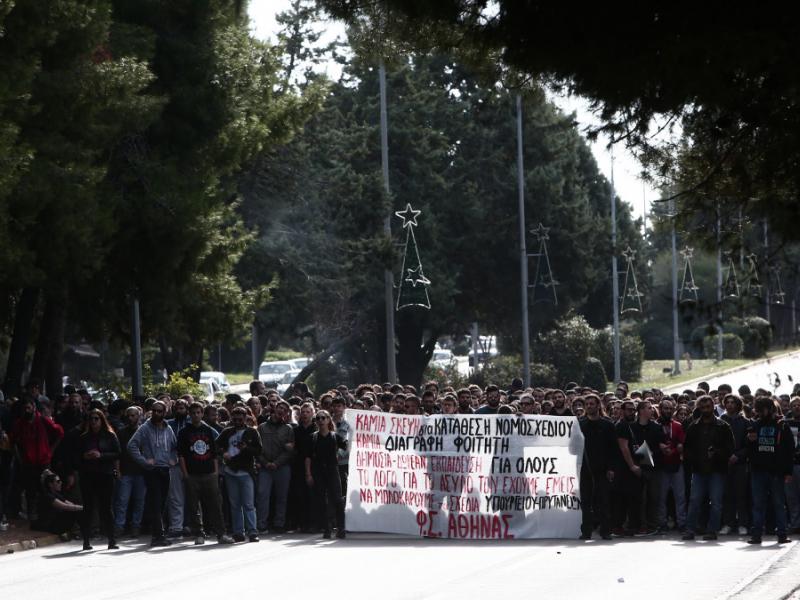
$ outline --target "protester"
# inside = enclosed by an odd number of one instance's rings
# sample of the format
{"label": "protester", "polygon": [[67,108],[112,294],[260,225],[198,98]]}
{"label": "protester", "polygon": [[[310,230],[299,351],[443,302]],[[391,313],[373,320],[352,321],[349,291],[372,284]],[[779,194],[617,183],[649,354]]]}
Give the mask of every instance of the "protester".
{"label": "protester", "polygon": [[659,531],[664,532],[668,530],[667,516],[668,512],[667,501],[670,490],[674,499],[675,507],[676,525],[679,530],[684,530],[686,518],[686,505],[683,466],[682,462],[683,444],[685,435],[682,424],[673,419],[674,409],[674,403],[668,399],[662,399],[659,404],[659,415],[658,423],[662,428],[665,439],[662,466],[660,472],[658,514]]}
{"label": "protester", "polygon": [[346,448],[346,441],[339,437],[335,431],[330,414],[324,410],[319,410],[315,417],[318,431],[312,434],[310,443],[305,458],[305,474],[307,484],[314,488],[314,496],[317,502],[316,519],[325,539],[330,539],[331,531],[328,519],[328,507],[332,505],[336,526],[336,538],[345,538],[344,519],[344,503],[342,497],[341,483],[338,468],[337,451],[341,448]]}
{"label": "protester", "polygon": [[132,458],[143,468],[147,494],[147,511],[151,529],[151,547],[168,546],[172,543],[165,537],[163,516],[170,486],[170,470],[178,463],[176,451],[177,442],[174,432],[165,422],[166,404],[158,400],[151,403],[151,416],[132,436],[127,447]]}
{"label": "protester", "polygon": [[[281,400],[276,403],[275,409],[267,420],[258,427],[261,444],[261,452],[258,458],[257,525],[258,532],[266,532],[269,527],[268,522],[271,507],[275,510],[271,530],[275,534],[285,533],[287,503],[292,473],[291,466],[295,443],[294,429],[286,421],[291,409],[288,402]],[[271,502],[274,495],[275,503]]]}
{"label": "protester", "polygon": [[584,454],[580,474],[581,504],[582,512],[581,539],[587,540],[591,539],[595,524],[599,524],[599,532],[603,540],[611,539],[611,521],[609,499],[609,485],[614,479],[614,465],[618,455],[617,440],[614,425],[603,414],[599,399],[596,395],[592,394],[585,397],[585,416],[579,419],[581,431],[584,436]]}
{"label": "protester", "polygon": [[[184,523],[185,483],[178,462],[170,467],[170,482],[168,494],[168,510],[169,518],[168,537],[179,538],[184,534]],[[188,414],[188,405],[193,399],[191,395],[185,395],[175,401],[172,407],[173,418],[166,422],[172,430],[176,438],[179,434],[189,423]]]}
{"label": "protester", "polygon": [[108,549],[117,549],[112,506],[114,485],[118,473],[120,452],[119,441],[103,412],[97,409],[91,409],[76,446],[79,468],[79,478],[84,510],[81,526],[84,550],[91,550],[91,521],[95,508],[108,539]]}
{"label": "protester", "polygon": [[63,541],[69,541],[75,527],[83,521],[83,507],[68,500],[61,492],[62,479],[55,473],[46,468],[42,475],[42,491],[38,499],[38,518],[32,522],[32,528],[37,530],[44,531],[59,535]]}
{"label": "protester", "polygon": [[724,535],[736,533],[741,536],[747,535],[750,523],[749,488],[749,467],[747,458],[746,433],[752,422],[742,414],[743,403],[741,398],[729,393],[724,400],[725,412],[720,418],[728,424],[731,429],[734,439],[734,450],[730,457],[726,476],[723,500],[723,527],[720,533]]}
{"label": "protester", "polygon": [[702,509],[707,497],[710,503],[708,523],[705,529],[704,540],[716,540],[720,527],[724,486],[730,457],[733,453],[735,445],[733,435],[727,423],[716,416],[713,400],[710,396],[704,395],[697,399],[697,407],[700,417],[688,427],[684,444],[684,453],[692,469],[690,500],[685,532],[682,539],[689,542],[695,538]]}
{"label": "protester", "polygon": [[245,533],[249,542],[258,542],[254,488],[255,462],[261,451],[261,442],[257,430],[246,425],[247,410],[242,406],[235,406],[231,413],[231,424],[220,433],[217,443],[219,450],[222,454],[224,465],[223,469],[224,479],[230,505],[233,539],[237,542],[245,541]]}
{"label": "protester", "polygon": [[203,421],[203,405],[197,402],[192,402],[188,409],[190,421],[180,432],[177,439],[177,450],[181,473],[185,483],[186,493],[185,507],[190,519],[192,534],[195,538],[195,545],[205,544],[206,529],[215,533],[219,544],[233,544],[233,539],[226,534],[220,501],[218,481],[216,440],[219,434],[211,427]]}
{"label": "protester", "polygon": [[146,488],[143,469],[132,456],[128,448],[128,443],[140,426],[141,410],[138,406],[130,406],[125,410],[124,417],[125,425],[118,431],[118,437],[120,449],[119,472],[114,503],[115,537],[119,538],[123,535],[129,511],[131,520],[131,527],[130,532],[132,537],[139,537],[144,513]]}
{"label": "protester", "polygon": [[775,522],[775,529],[779,545],[790,541],[787,535],[787,519],[785,507],[785,484],[791,483],[794,464],[794,439],[788,425],[782,421],[778,421],[775,415],[776,409],[774,401],[768,397],[759,397],[755,401],[756,420],[748,431],[747,436],[748,455],[751,466],[751,487],[753,504],[751,534],[748,543],[756,545],[761,544],[765,525],[767,495],[771,496]]}

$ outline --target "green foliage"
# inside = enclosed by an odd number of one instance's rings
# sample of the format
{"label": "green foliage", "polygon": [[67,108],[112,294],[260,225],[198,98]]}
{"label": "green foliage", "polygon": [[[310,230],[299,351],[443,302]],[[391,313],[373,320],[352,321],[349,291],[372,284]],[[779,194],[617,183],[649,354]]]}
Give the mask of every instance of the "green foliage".
{"label": "green foliage", "polygon": [[[760,317],[748,317],[744,319],[744,324],[748,329],[757,333],[757,338],[751,341],[756,348],[754,352],[759,352],[758,357],[765,356],[771,346],[773,339],[773,332],[771,324],[767,320]],[[756,338],[756,336],[751,337]]]}
{"label": "green foliage", "polygon": [[300,358],[304,356],[302,353],[296,351],[285,349],[279,349],[267,351],[263,359],[265,361],[282,361]]}
{"label": "green foliage", "polygon": [[[196,365],[191,365],[185,370],[170,373],[166,382],[155,380],[150,365],[146,363],[143,366],[143,384],[145,397],[154,397],[160,393],[167,393],[174,399],[186,394],[190,394],[197,400],[206,400],[206,393],[204,387],[197,382],[192,375],[199,369]],[[132,398],[132,393],[129,388],[127,397]]]}
{"label": "green foliage", "polygon": [[[621,333],[620,338],[620,377],[625,381],[638,381],[641,376],[641,371],[644,358],[644,345],[639,337],[631,334]],[[612,377],[614,372],[613,357],[614,357],[612,328],[608,327],[598,332],[596,337],[592,355],[600,359],[606,373],[610,373]]]}
{"label": "green foliage", "polygon": [[541,358],[543,362],[551,364],[556,368],[561,383],[574,382],[579,382],[583,380],[585,367],[588,359],[592,353],[596,342],[597,332],[591,328],[584,317],[579,315],[569,315],[564,319],[557,322],[551,331],[541,336],[536,345],[537,358]]}
{"label": "green foliage", "polygon": [[[744,344],[742,340],[739,336],[732,333],[723,333],[722,337],[723,341],[723,359],[738,359],[742,357]],[[718,335],[709,335],[704,338],[703,343],[705,357],[711,359],[721,359],[718,355]]]}
{"label": "green foliage", "polygon": [[605,392],[607,385],[607,380],[604,368],[602,363],[599,359],[589,356],[584,367],[584,373],[582,381],[582,385],[593,389],[599,392]]}
{"label": "green foliage", "polygon": [[482,387],[491,384],[497,385],[503,389],[509,388],[511,383],[514,378],[521,378],[523,373],[521,357],[518,355],[503,355],[493,357],[484,363],[481,368],[470,377],[470,383],[476,383]]}
{"label": "green foliage", "polygon": [[531,363],[531,385],[535,387],[540,387],[555,388],[559,386],[560,382],[558,371],[552,364]]}

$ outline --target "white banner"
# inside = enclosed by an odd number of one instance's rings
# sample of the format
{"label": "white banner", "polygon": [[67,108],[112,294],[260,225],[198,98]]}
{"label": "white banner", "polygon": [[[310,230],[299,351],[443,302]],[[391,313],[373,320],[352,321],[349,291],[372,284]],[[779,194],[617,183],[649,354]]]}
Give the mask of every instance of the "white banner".
{"label": "white banner", "polygon": [[579,536],[581,519],[579,477],[584,441],[576,417],[492,415],[453,415],[413,416],[347,409],[346,418],[350,426],[350,450],[346,512],[346,528],[350,531],[386,532],[421,536],[466,539],[573,538]]}

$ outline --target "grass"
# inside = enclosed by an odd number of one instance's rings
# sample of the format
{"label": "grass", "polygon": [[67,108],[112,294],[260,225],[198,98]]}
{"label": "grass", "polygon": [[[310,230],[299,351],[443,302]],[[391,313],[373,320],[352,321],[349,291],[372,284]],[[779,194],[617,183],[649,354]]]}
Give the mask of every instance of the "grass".
{"label": "grass", "polygon": [[[687,367],[687,363],[684,359],[680,361],[681,374],[673,376],[663,370],[673,368],[673,360],[647,360],[643,363],[641,380],[629,383],[631,390],[655,387],[661,389],[699,378],[704,377],[709,377],[719,372],[764,359],[728,359],[718,362],[711,359],[693,359],[691,371]],[[796,349],[798,348],[778,348],[767,352],[767,359]]]}
{"label": "grass", "polygon": [[246,372],[241,373],[226,373],[226,377],[231,385],[245,384],[249,384],[253,380],[252,373]]}

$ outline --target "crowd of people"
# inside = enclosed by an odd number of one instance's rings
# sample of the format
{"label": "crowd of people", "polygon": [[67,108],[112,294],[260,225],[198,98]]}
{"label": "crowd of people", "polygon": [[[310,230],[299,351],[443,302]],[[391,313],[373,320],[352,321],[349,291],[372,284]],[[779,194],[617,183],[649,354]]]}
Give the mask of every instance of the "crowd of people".
{"label": "crowd of people", "polygon": [[415,415],[460,414],[549,415],[555,417],[577,417],[585,439],[580,475],[582,522],[580,539],[658,535],[677,529],[685,540],[716,540],[718,535],[749,536],[748,543],[761,544],[764,534],[775,534],[780,544],[800,528],[800,391],[778,398],[767,390],[701,385],[669,396],[658,390],[630,391],[623,381],[612,394],[570,384],[561,389],[526,388],[516,378],[508,388],[472,385],[458,390],[429,382],[419,391],[414,386],[361,384],[354,391],[343,385],[315,397],[304,383],[294,383],[285,399],[259,381],[251,382],[249,399],[229,393],[221,404],[200,402],[188,394],[175,399],[164,393],[135,403],[119,399],[107,405],[84,390],[68,387],[51,401],[32,380],[19,398],[6,399],[0,406],[0,529],[7,527],[7,518],[28,518],[32,527],[83,541],[84,550],[92,549],[92,538],[103,534],[112,550],[120,539],[149,533],[151,546],[165,546],[187,537],[202,545],[210,534],[220,543],[259,542],[259,534],[320,533],[326,538],[345,538],[344,499],[347,487],[349,427],[343,415],[348,408]]}

